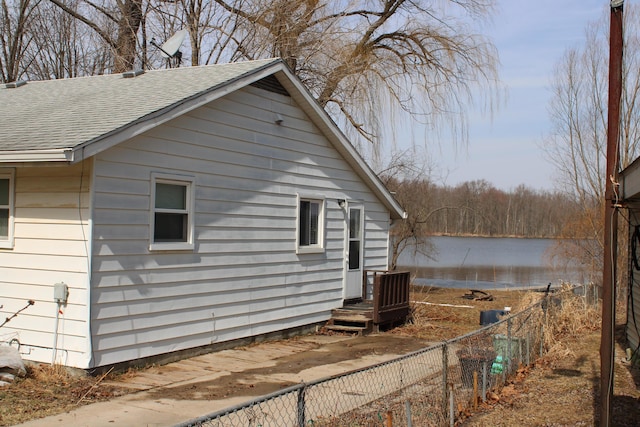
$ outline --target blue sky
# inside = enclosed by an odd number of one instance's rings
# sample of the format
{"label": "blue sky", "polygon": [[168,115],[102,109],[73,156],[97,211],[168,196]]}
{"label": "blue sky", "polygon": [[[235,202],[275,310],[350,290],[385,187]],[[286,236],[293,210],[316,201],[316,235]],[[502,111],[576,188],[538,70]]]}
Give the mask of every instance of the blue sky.
{"label": "blue sky", "polygon": [[[589,23],[602,19],[608,20],[609,1],[605,0],[510,0],[499,0],[497,13],[492,26],[486,26],[483,32],[491,38],[498,49],[501,63],[500,77],[507,90],[505,100],[492,118],[470,111],[469,146],[460,148],[455,153],[445,141],[440,141],[441,152],[434,150],[430,153],[444,175],[443,184],[454,185],[465,181],[485,179],[500,189],[509,190],[521,184],[536,189],[553,190],[554,170],[545,158],[540,146],[543,138],[551,132],[548,109],[551,92],[550,85],[554,66],[562,57],[566,49],[582,45],[586,28]],[[627,0],[625,5],[636,2]]]}

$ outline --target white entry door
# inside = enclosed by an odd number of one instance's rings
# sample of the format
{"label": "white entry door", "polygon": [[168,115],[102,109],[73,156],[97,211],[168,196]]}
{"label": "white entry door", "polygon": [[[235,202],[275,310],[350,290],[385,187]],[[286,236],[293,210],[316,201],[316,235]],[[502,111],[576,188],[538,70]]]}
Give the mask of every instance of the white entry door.
{"label": "white entry door", "polygon": [[346,229],[346,273],[344,299],[349,299],[362,298],[363,276],[363,255],[364,247],[363,243],[364,233],[364,209],[361,203],[349,203],[348,208]]}

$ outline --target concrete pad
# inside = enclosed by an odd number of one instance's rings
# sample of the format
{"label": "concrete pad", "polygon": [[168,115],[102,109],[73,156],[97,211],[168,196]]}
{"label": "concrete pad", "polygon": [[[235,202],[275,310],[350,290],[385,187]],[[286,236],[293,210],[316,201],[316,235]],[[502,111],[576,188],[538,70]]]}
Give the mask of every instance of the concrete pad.
{"label": "concrete pad", "polygon": [[[22,427],[57,427],[80,426],[102,427],[125,426],[147,426],[151,427],[172,426],[194,418],[246,402],[262,395],[247,395],[211,400],[197,400],[199,394],[190,400],[175,400],[170,398],[173,387],[183,386],[198,382],[214,382],[219,379],[245,371],[252,371],[263,368],[265,372],[279,363],[277,359],[307,351],[323,352],[322,345],[346,341],[354,338],[347,336],[308,336],[289,342],[263,343],[242,349],[231,349],[199,356],[142,371],[130,378],[124,377],[121,382],[112,382],[120,386],[128,386],[142,390],[104,402],[87,405],[66,413],[24,423]],[[393,358],[396,355],[370,355],[359,359],[319,366],[299,372],[264,374],[255,375],[254,381],[276,383],[295,383],[322,378]]]}
{"label": "concrete pad", "polygon": [[142,426],[153,427],[173,426],[192,418],[226,408],[250,400],[252,396],[244,396],[214,401],[179,401],[168,399],[145,400],[143,396],[137,395],[135,400],[124,398],[111,401],[98,403],[79,408],[71,412],[28,422],[20,425],[24,427],[66,427],[70,426],[83,427]]}
{"label": "concrete pad", "polygon": [[[330,344],[345,341],[352,340],[354,337],[347,335],[309,335],[307,336],[298,337],[297,340],[299,341],[317,344],[322,345]],[[371,334],[368,336],[372,336]]]}

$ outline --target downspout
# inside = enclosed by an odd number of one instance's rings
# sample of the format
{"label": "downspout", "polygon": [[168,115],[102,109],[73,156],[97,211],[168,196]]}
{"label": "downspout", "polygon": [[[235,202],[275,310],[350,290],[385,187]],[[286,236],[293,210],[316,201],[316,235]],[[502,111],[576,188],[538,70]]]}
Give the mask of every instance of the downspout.
{"label": "downspout", "polygon": [[602,324],[600,354],[601,361],[600,380],[601,405],[600,410],[600,426],[607,427],[611,425],[612,418],[613,372],[615,309],[617,247],[619,196],[618,170],[619,166],[620,106],[622,88],[623,28],[623,6],[624,0],[612,0],[610,4],[611,9],[610,22],[609,90],[608,101],[607,150],[605,186],[604,249],[602,303]]}

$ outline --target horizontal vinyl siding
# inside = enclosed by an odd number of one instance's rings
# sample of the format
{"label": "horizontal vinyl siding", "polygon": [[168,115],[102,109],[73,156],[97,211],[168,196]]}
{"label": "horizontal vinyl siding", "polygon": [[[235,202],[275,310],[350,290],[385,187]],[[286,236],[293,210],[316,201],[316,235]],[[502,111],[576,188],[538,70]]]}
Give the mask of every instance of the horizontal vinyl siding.
{"label": "horizontal vinyl siding", "polygon": [[[378,269],[386,267],[386,232],[388,213],[334,149],[290,98],[254,88],[246,88],[96,156],[96,171],[92,293],[94,308],[92,313],[96,363],[102,365],[310,324],[328,319],[331,309],[342,305],[344,256],[344,212],[337,204],[337,199],[362,200],[375,219],[367,227],[373,258],[364,263]],[[195,250],[183,252],[148,252],[151,172],[186,174],[195,177]],[[325,252],[296,255],[297,193],[326,197]],[[281,127],[274,123],[276,112],[285,119]]]}
{"label": "horizontal vinyl siding", "polygon": [[69,286],[68,304],[61,307],[59,317],[57,362],[76,367],[85,367],[87,355],[87,290],[88,250],[90,203],[91,161],[72,166],[17,168],[15,176],[15,239],[13,249],[0,249],[0,299],[4,307],[0,311],[0,318],[6,318],[25,306],[30,298],[36,303],[26,309],[4,326],[0,332],[0,337],[17,338],[21,344],[21,352],[26,360],[51,363],[54,328],[57,306],[53,298],[54,283],[63,282]]}
{"label": "horizontal vinyl siding", "polygon": [[365,269],[376,270],[386,270],[388,266],[389,238],[390,214],[382,205],[374,200],[367,204],[368,211],[365,212],[366,217],[365,228],[365,258],[364,263]]}

